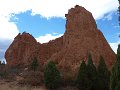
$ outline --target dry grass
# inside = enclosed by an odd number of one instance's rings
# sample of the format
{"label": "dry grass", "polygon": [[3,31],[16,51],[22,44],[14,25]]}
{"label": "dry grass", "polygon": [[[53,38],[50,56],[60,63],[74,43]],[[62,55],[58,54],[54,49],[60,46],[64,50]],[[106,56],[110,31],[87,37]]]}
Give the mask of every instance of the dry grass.
{"label": "dry grass", "polygon": [[48,90],[43,86],[36,87],[26,86],[20,86],[16,83],[18,82],[8,82],[4,80],[0,80],[0,90]]}
{"label": "dry grass", "polygon": [[37,71],[33,72],[35,71],[27,71],[23,73],[22,74],[21,78],[22,78],[19,82],[18,80],[19,84],[28,85],[38,86],[42,84],[43,82],[43,74],[41,72]]}
{"label": "dry grass", "polygon": [[57,90],[80,90],[78,88],[70,86],[65,86],[67,87],[61,87]]}
{"label": "dry grass", "polygon": [[[16,81],[12,82],[11,82],[4,80],[0,80],[0,90],[49,90],[47,89],[46,89],[44,85],[38,86],[33,86],[35,87],[32,86],[27,86],[29,85],[20,86],[19,83],[18,85]],[[65,87],[61,87],[56,90],[78,90],[76,87],[72,86],[63,86]]]}

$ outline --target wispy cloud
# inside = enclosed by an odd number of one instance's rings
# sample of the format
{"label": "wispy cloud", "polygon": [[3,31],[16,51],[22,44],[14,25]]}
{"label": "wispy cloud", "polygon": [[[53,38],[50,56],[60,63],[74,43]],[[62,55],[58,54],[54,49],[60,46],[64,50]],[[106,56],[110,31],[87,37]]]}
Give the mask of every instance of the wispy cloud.
{"label": "wispy cloud", "polygon": [[[104,0],[104,2],[100,0],[58,0],[39,0],[0,0],[0,41],[8,39],[9,40],[13,40],[15,36],[19,33],[19,31],[17,27],[15,22],[10,22],[10,18],[15,14],[19,14],[27,11],[30,10],[32,11],[31,15],[40,15],[46,18],[55,17],[62,17],[64,18],[65,13],[67,13],[70,8],[75,6],[76,4],[84,7],[91,12],[96,20],[104,17],[104,15],[117,9],[118,5],[118,1],[116,0]],[[49,40],[57,38],[58,37],[62,35],[57,35],[46,34],[45,36],[41,36],[36,39],[41,42],[41,43],[49,41]],[[0,42],[1,45],[5,45],[4,44]],[[6,47],[4,48],[8,47],[7,45]],[[4,43],[6,43],[5,41]],[[8,45],[10,44],[6,44]],[[2,53],[1,51],[0,53]],[[2,55],[3,57],[3,54]]]}
{"label": "wispy cloud", "polygon": [[120,26],[118,25],[116,25],[112,27],[116,28],[120,28]]}
{"label": "wispy cloud", "polygon": [[13,39],[19,32],[18,28],[17,27],[14,22],[10,22],[6,19],[8,18],[3,17],[5,18],[0,17],[0,32],[1,30],[0,34],[0,38],[3,39]]}
{"label": "wispy cloud", "polygon": [[54,17],[52,16],[59,17],[64,17],[64,14],[67,13],[68,9],[69,9],[77,4],[82,6],[86,8],[88,10],[93,13],[93,16],[97,19],[103,16],[107,13],[113,11],[117,9],[118,5],[118,1],[116,0],[106,0],[103,2],[100,0],[58,0],[60,1],[52,0],[53,1],[47,0],[1,0],[0,3],[0,12],[1,10],[0,14],[4,15],[2,16],[7,16],[7,17],[14,13],[17,14],[22,12],[26,12],[28,10],[32,10],[32,15],[39,14],[43,16],[44,17]]}
{"label": "wispy cloud", "polygon": [[113,16],[114,13],[115,15],[115,12],[112,12],[108,13],[108,14],[104,16],[102,20],[109,20],[107,21],[112,20]]}
{"label": "wispy cloud", "polygon": [[[116,0],[106,0],[103,2],[100,0],[58,0],[60,1],[55,0],[49,1],[51,0],[0,0],[0,30],[5,32],[2,33],[4,34],[0,34],[0,37],[7,38],[13,38],[19,31],[15,23],[9,21],[12,15],[13,16],[15,14],[19,14],[26,11],[30,10],[33,12],[30,14],[35,15],[37,14],[47,18],[54,17],[62,17],[64,18],[65,13],[67,13],[70,8],[75,6],[77,4],[84,7],[92,13],[95,19],[99,19],[103,17],[105,14],[113,11],[117,9],[118,5],[118,1]],[[109,19],[112,17],[108,17]]]}
{"label": "wispy cloud", "polygon": [[44,43],[49,42],[49,41],[57,38],[62,36],[64,34],[60,34],[56,33],[58,34],[54,33],[52,34],[46,34],[43,36],[41,36],[35,39],[39,42],[42,43]]}

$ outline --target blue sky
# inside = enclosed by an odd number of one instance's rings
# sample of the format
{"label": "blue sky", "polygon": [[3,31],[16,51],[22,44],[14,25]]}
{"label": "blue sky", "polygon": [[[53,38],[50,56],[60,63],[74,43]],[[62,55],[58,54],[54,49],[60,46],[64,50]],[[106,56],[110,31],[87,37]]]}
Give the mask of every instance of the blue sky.
{"label": "blue sky", "polygon": [[120,28],[118,25],[118,13],[117,15],[118,1],[116,0],[106,0],[103,2],[101,2],[101,0],[61,0],[59,1],[55,0],[49,1],[51,0],[33,0],[35,1],[29,0],[1,0],[0,3],[0,32],[1,30],[0,37],[0,60],[4,60],[4,54],[6,50],[14,39],[15,36],[19,33],[21,33],[25,31],[31,34],[35,37],[37,41],[42,43],[47,42],[52,39],[54,39],[63,35],[65,31],[65,22],[66,24],[65,14],[69,11],[67,10],[75,6],[76,4],[84,7],[91,12],[92,12],[93,16],[95,19],[98,27],[103,33],[108,42],[114,51],[116,52],[117,46],[120,42],[120,38],[118,38],[118,36],[120,33]]}
{"label": "blue sky", "polygon": [[[65,18],[57,17],[53,17],[48,19],[43,17],[40,15],[36,15],[32,16],[31,14],[32,12],[30,11],[28,11],[20,14],[16,14],[12,17],[11,17],[10,21],[15,23],[16,24],[18,28],[20,33],[24,32],[24,31],[28,32],[34,36],[36,38],[40,36],[43,36],[47,34],[51,34],[53,35],[60,34],[64,34],[65,30],[66,19]],[[117,42],[119,38],[118,37],[119,33],[120,33],[118,25],[118,16],[117,11],[115,11],[105,14],[103,18],[96,20],[96,22],[99,30],[100,29],[102,31],[105,37],[109,43]]]}
{"label": "blue sky", "polygon": [[25,12],[20,14],[17,14],[12,17],[10,21],[13,22],[15,22],[19,30],[20,33],[21,31],[21,33],[25,31],[30,33],[35,37],[37,37],[42,36],[46,34],[50,34],[54,33],[63,34],[65,30],[65,25],[66,21],[65,18],[57,17],[53,17],[48,19],[44,17],[43,17],[40,15],[36,15],[32,16],[31,14],[32,12],[30,11]]}

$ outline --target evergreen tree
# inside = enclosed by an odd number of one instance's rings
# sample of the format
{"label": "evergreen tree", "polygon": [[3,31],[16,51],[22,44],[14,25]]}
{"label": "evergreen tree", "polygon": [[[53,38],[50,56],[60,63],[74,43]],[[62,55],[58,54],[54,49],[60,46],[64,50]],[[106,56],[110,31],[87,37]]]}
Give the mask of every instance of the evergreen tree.
{"label": "evergreen tree", "polygon": [[48,63],[45,69],[44,74],[44,78],[46,87],[50,89],[55,89],[59,86],[61,79],[60,72],[58,71],[56,66],[54,62],[52,61],[48,62]]}
{"label": "evergreen tree", "polygon": [[88,85],[88,81],[87,72],[87,68],[85,62],[86,61],[82,61],[82,62],[79,69],[76,82],[77,82],[77,85],[80,90],[85,90],[89,87],[87,87]]}
{"label": "evergreen tree", "polygon": [[111,75],[110,80],[110,86],[111,90],[114,90],[118,88],[120,84],[119,85],[120,79],[120,45],[118,45],[117,54],[117,59],[114,65],[113,66]]}
{"label": "evergreen tree", "polygon": [[116,90],[120,90],[120,81],[119,81],[116,86],[115,89]]}
{"label": "evergreen tree", "polygon": [[5,65],[5,61],[4,62],[3,60],[2,65]]}
{"label": "evergreen tree", "polygon": [[117,54],[117,60],[120,60],[120,44],[118,45]]}
{"label": "evergreen tree", "polygon": [[87,71],[88,78],[89,80],[88,79],[89,85],[89,90],[97,90],[97,86],[98,88],[97,83],[97,72],[96,68],[93,63],[91,54],[89,54],[88,58]]}
{"label": "evergreen tree", "polygon": [[2,65],[2,62],[0,60],[0,65]]}
{"label": "evergreen tree", "polygon": [[39,65],[38,62],[39,61],[35,58],[34,58],[30,66],[30,69],[34,71],[36,71]]}
{"label": "evergreen tree", "polygon": [[99,64],[97,69],[98,73],[98,82],[99,90],[109,90],[110,78],[110,74],[109,70],[108,70],[104,60],[102,56],[100,56],[100,59]]}

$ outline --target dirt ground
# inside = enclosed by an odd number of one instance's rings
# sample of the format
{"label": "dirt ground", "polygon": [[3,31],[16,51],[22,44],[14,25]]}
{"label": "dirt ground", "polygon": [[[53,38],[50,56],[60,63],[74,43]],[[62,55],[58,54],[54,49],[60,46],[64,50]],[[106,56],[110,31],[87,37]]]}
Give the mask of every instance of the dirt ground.
{"label": "dirt ground", "polygon": [[[28,85],[24,86],[23,85],[21,86],[16,82],[18,81],[12,81],[0,79],[0,90],[49,90],[47,89],[46,88],[44,85],[40,86],[33,86],[35,87],[31,86],[26,86]],[[77,88],[69,86],[64,86],[66,87],[61,87],[56,90],[79,90]]]}
{"label": "dirt ground", "polygon": [[16,83],[18,82],[12,81],[13,82],[5,80],[0,80],[0,90],[48,90],[43,86],[34,87],[28,86],[21,86]]}

